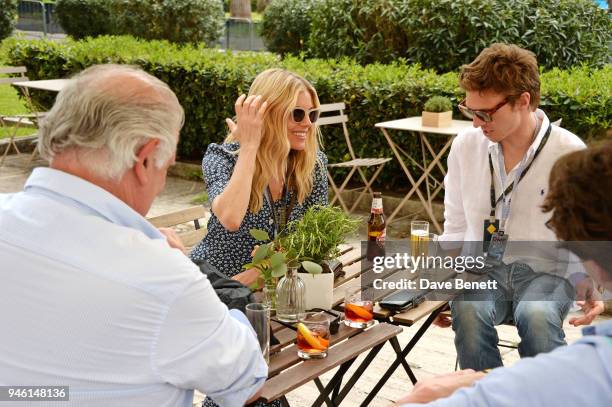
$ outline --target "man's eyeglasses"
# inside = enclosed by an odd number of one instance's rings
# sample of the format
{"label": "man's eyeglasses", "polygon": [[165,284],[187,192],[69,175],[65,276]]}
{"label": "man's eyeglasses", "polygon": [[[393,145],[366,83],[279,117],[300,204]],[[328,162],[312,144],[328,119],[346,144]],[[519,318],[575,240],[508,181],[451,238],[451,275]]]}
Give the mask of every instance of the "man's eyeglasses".
{"label": "man's eyeglasses", "polygon": [[493,108],[485,110],[473,110],[465,106],[465,99],[459,103],[458,107],[462,114],[468,118],[473,119],[475,115],[479,119],[485,122],[490,122],[493,120],[492,115],[495,113],[509,102],[508,98],[506,98]]}
{"label": "man's eyeglasses", "polygon": [[307,113],[311,123],[315,123],[319,118],[320,112],[319,108],[315,108],[307,110],[299,107],[295,107],[292,112],[292,117],[294,122],[298,123],[302,122],[305,118]]}

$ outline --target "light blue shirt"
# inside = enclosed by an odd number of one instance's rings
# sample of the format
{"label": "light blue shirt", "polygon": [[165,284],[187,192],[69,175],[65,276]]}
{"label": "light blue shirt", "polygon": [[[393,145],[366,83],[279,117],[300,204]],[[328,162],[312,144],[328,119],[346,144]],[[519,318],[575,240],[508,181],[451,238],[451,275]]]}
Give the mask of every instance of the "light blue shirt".
{"label": "light blue shirt", "polygon": [[[583,328],[584,337],[571,345],[558,348],[550,353],[522,359],[511,367],[495,369],[472,387],[459,390],[449,397],[425,405],[433,407],[504,407],[509,406],[541,407],[560,406],[585,407],[612,406],[612,320],[601,324]],[[407,404],[402,407],[415,406],[425,406],[422,404]]]}
{"label": "light blue shirt", "polygon": [[209,282],[182,252],[170,248],[166,240],[149,222],[109,192],[80,178],[50,168],[36,168],[28,179],[23,192],[0,196],[0,385],[45,385],[70,386],[70,402],[52,405],[123,406],[192,406],[193,388],[202,391],[222,406],[240,406],[262,386],[267,375],[267,368],[254,334],[242,312],[229,310],[219,300]]}

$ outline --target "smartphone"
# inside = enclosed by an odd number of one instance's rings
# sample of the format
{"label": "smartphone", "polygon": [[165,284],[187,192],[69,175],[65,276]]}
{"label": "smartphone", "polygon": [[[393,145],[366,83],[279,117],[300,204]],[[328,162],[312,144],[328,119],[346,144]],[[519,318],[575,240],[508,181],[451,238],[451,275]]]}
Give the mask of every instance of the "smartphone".
{"label": "smartphone", "polygon": [[414,290],[401,290],[382,299],[379,303],[381,307],[395,311],[401,311],[410,309],[416,307],[420,303],[424,301],[425,297],[426,291]]}

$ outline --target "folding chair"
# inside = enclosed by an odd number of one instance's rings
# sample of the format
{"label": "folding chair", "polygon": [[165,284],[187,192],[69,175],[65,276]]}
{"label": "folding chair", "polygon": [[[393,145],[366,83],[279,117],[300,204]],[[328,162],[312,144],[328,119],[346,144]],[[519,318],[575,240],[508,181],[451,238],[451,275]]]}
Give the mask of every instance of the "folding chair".
{"label": "folding chair", "polygon": [[[388,157],[380,158],[366,158],[356,157],[347,128],[348,116],[344,113],[345,107],[345,103],[333,103],[331,104],[324,104],[319,107],[322,114],[332,112],[334,114],[320,117],[317,122],[318,126],[323,126],[337,124],[341,124],[351,160],[345,162],[328,164],[328,168],[350,168],[350,171],[339,187],[334,181],[328,170],[328,179],[335,195],[329,204],[334,204],[337,200],[345,212],[352,213],[362,199],[367,193],[374,195],[371,186],[378,176],[386,163],[393,159]],[[364,185],[351,189],[347,189],[347,191],[360,191],[359,197],[353,203],[349,210],[342,194],[356,171],[358,173]],[[376,167],[373,174],[370,179],[367,179],[365,170],[371,167]]]}
{"label": "folding chair", "polygon": [[[9,134],[8,143],[0,159],[0,167],[2,166],[5,159],[12,147],[17,154],[22,154],[15,141],[19,130],[23,128],[38,128],[38,120],[42,114],[38,113],[14,115],[5,115],[0,112],[0,128],[9,129],[13,130]],[[24,75],[27,71],[26,67],[20,66],[18,67],[0,67],[0,74],[20,74],[19,76],[7,77],[0,77],[0,85],[9,85],[16,82],[21,82],[30,80]],[[31,102],[26,90],[26,97],[31,109]],[[31,160],[35,156],[32,155]]]}

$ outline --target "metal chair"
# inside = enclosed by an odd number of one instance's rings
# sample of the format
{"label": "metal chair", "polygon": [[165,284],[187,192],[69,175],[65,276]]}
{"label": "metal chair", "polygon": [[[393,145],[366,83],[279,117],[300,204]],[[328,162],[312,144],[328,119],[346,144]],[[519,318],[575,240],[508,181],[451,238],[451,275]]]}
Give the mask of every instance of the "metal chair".
{"label": "metal chair", "polygon": [[[16,143],[18,131],[23,128],[38,128],[38,120],[42,114],[38,113],[10,115],[6,115],[0,112],[0,128],[9,129],[13,130],[9,134],[8,139],[8,143],[0,159],[0,167],[2,166],[6,157],[12,148],[14,149],[17,154],[22,154]],[[0,67],[0,75],[11,74],[19,74],[19,76],[6,77],[0,77],[0,85],[9,85],[16,82],[22,82],[30,80],[26,75],[27,69],[22,65],[17,67]],[[30,106],[32,104],[26,90],[26,98]]]}
{"label": "metal chair", "polygon": [[[317,124],[323,126],[338,124],[342,125],[345,140],[351,159],[345,162],[328,164],[328,169],[335,168],[351,168],[348,174],[339,187],[335,182],[333,178],[328,170],[328,178],[334,194],[330,204],[334,204],[337,200],[345,212],[352,213],[362,199],[367,193],[374,195],[371,186],[378,176],[387,162],[391,161],[390,157],[376,158],[366,158],[356,157],[347,127],[348,117],[344,112],[345,108],[345,103],[333,103],[331,104],[324,104],[319,107],[322,114],[333,112],[332,115],[327,115],[319,118]],[[350,180],[357,171],[364,185],[356,188],[350,189],[350,191],[360,191],[359,196],[353,203],[349,209],[342,195]],[[368,179],[364,170],[375,166],[374,174]]]}

